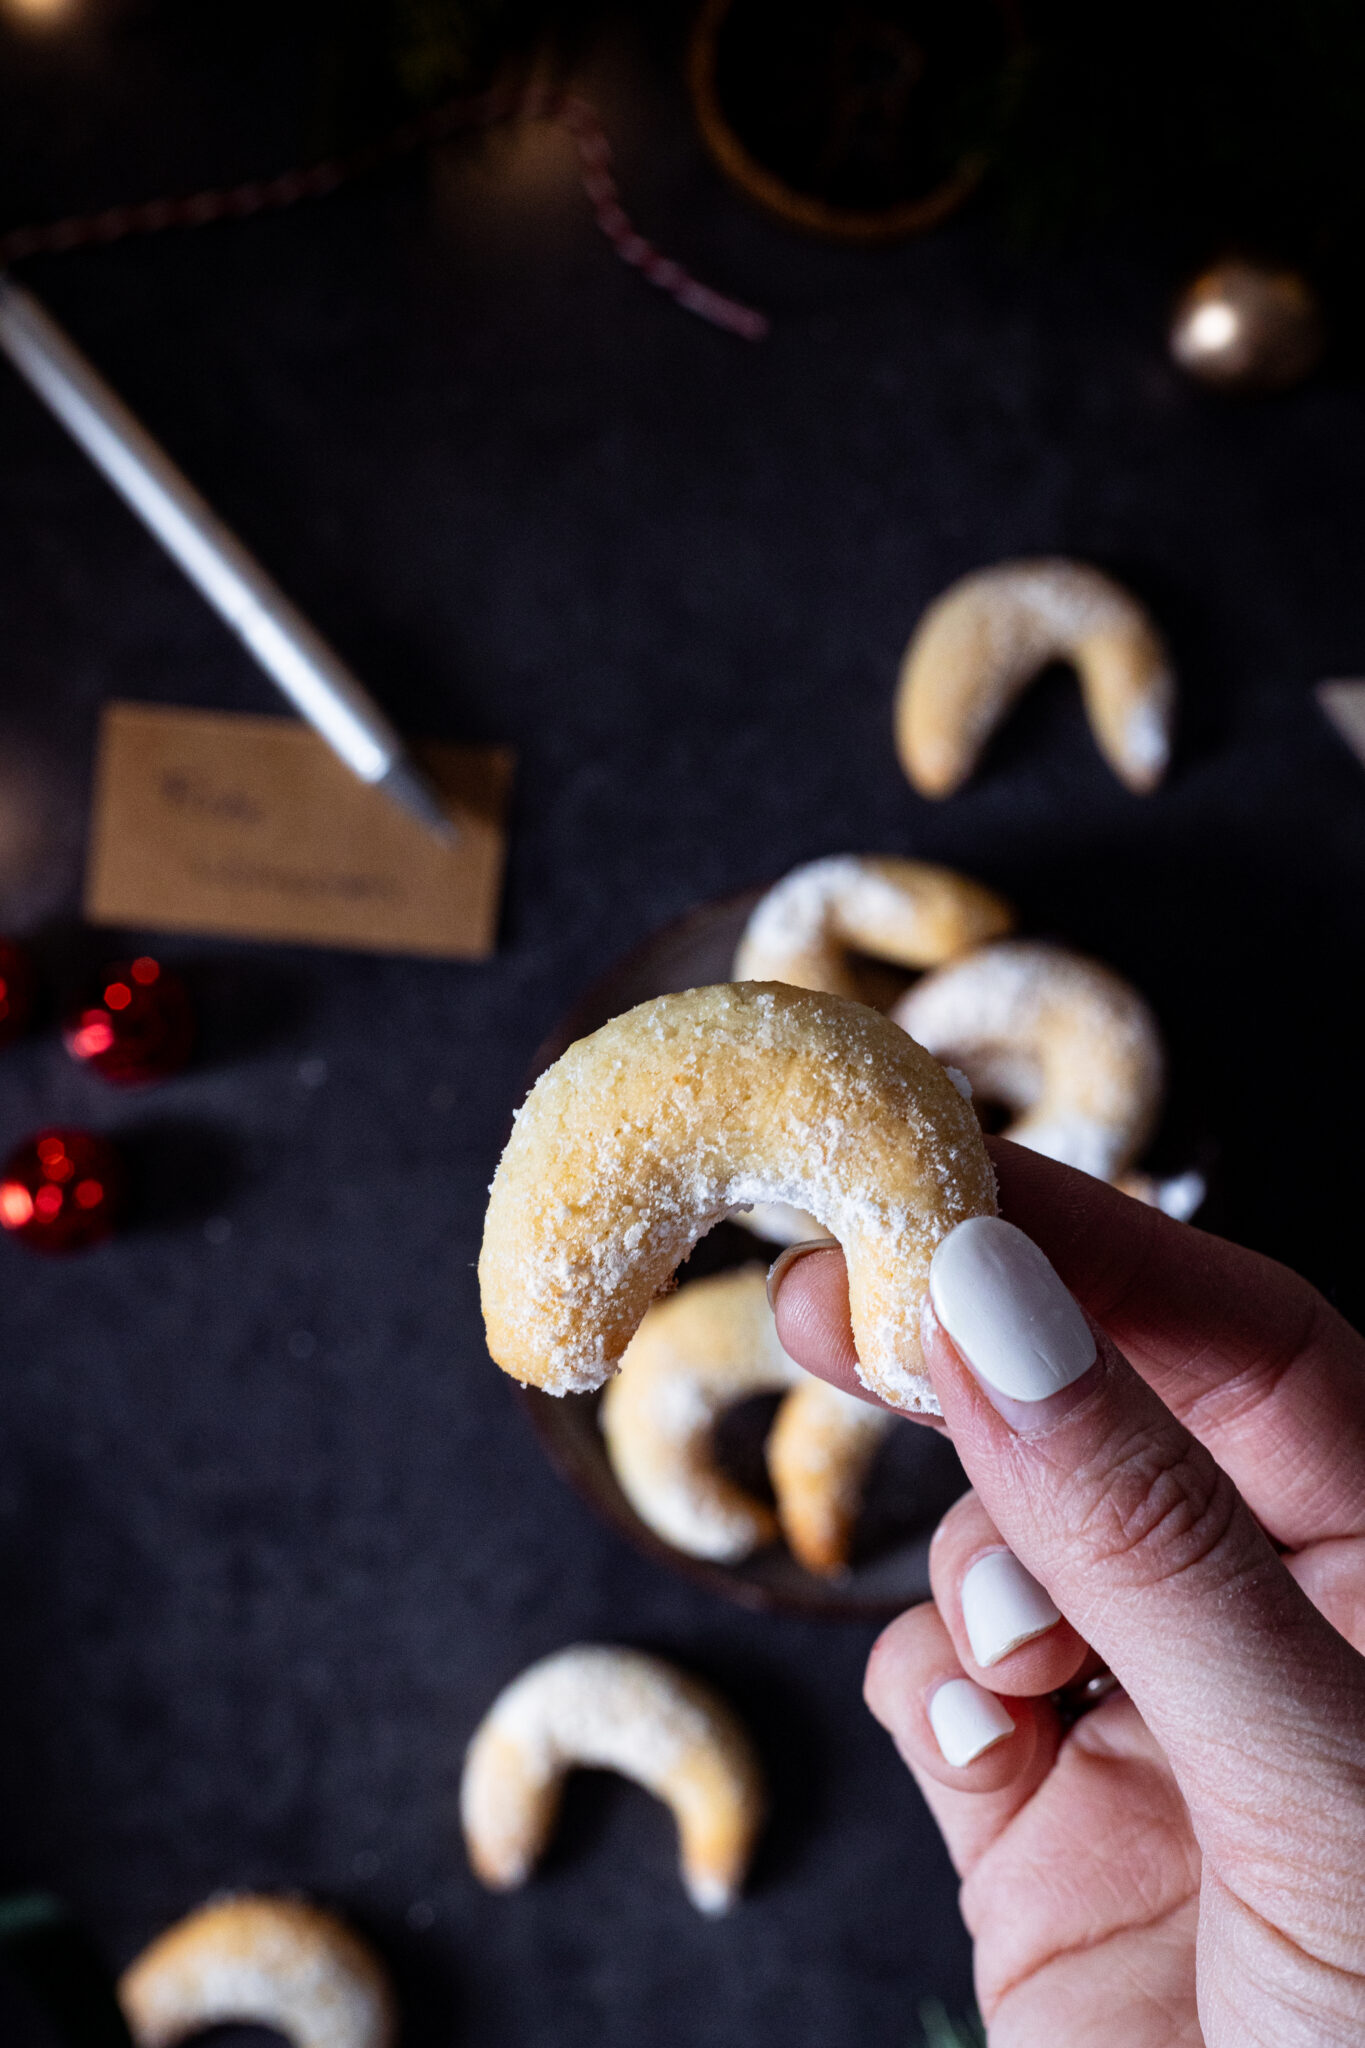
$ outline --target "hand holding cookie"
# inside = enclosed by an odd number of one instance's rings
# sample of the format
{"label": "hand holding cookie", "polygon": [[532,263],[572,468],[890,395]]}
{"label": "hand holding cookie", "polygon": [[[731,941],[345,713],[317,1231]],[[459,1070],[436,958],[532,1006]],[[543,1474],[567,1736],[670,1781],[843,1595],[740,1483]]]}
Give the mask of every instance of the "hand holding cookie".
{"label": "hand holding cookie", "polygon": [[[1308,1285],[1272,1262],[1176,1223],[1081,1174],[1007,1144],[994,1145],[1004,1218],[970,1218],[942,1241],[933,1258],[921,1343],[943,1411],[975,1489],[947,1514],[933,1548],[934,1602],[904,1615],[879,1639],[868,1668],[867,1698],[917,1777],[963,1877],[963,1914],[977,1941],[977,1989],[992,2035],[1019,2048],[1065,2040],[1116,2047],[1349,2042],[1365,2037],[1365,1345]],[[787,1265],[777,1297],[782,1345],[807,1368],[849,1385],[853,1355],[840,1253],[826,1249]],[[1051,1695],[1102,1665],[1122,1688],[1069,1728]]]}

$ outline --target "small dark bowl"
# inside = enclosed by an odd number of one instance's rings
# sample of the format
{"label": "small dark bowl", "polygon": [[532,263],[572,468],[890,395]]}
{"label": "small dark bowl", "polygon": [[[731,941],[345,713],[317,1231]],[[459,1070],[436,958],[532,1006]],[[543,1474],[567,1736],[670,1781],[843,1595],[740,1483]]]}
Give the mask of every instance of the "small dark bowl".
{"label": "small dark bowl", "polygon": [[[520,1398],[551,1462],[567,1481],[642,1552],[699,1584],[749,1609],[879,1623],[929,1595],[927,1552],[932,1533],[945,1510],[968,1484],[950,1443],[938,1430],[909,1423],[891,1433],[878,1459],[868,1487],[852,1567],[836,1581],[808,1574],[785,1549],[774,1545],[733,1566],[689,1556],[663,1541],[635,1513],[615,1480],[597,1422],[597,1395],[555,1397],[524,1387]],[[701,907],[660,929],[594,985],[540,1049],[530,1080],[537,1078],[574,1042],[629,1008],[658,995],[729,980],[737,940],[762,890]],[[683,1279],[776,1255],[749,1232],[724,1223],[700,1244],[681,1271]]]}

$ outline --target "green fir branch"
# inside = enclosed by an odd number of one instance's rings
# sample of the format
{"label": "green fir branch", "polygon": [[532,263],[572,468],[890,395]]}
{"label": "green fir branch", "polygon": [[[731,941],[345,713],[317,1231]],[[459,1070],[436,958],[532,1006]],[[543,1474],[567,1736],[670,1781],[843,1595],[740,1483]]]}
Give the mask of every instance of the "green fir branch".
{"label": "green fir branch", "polygon": [[960,2021],[951,2020],[940,2000],[927,2000],[920,2005],[919,2016],[925,2048],[986,2048],[986,2035],[980,2019],[974,2014]]}

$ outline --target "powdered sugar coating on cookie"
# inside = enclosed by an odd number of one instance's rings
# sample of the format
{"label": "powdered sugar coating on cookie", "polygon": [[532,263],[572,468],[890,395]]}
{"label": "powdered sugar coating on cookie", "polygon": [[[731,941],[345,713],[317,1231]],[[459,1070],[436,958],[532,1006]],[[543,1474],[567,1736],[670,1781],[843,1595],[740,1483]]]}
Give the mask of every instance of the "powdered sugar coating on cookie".
{"label": "powdered sugar coating on cookie", "polygon": [[637,1782],[671,1806],[678,1824],[682,1876],[695,1905],[705,1913],[723,1913],[734,1901],[742,1883],[764,1808],[761,1772],[743,1727],[712,1689],[662,1659],[616,1646],[579,1643],[553,1654],[528,1668],[498,1696],[470,1742],[461,1785],[461,1813],[468,1852],[477,1877],[492,1889],[510,1889],[526,1881],[554,1829],[564,1777],[575,1765],[613,1770]]}
{"label": "powdered sugar coating on cookie", "polygon": [[1169,657],[1150,615],[1125,588],[1089,564],[1062,557],[1004,562],[962,577],[926,610],[908,646],[902,664],[895,709],[896,745],[904,770],[916,788],[929,797],[948,797],[966,780],[988,738],[1020,691],[1048,664],[1061,659],[1075,666],[1096,744],[1120,779],[1137,794],[1149,792],[1160,780],[1168,763],[1176,687]]}
{"label": "powdered sugar coating on cookie", "polygon": [[932,1250],[958,1221],[995,1210],[994,1181],[976,1116],[934,1060],[880,1013],[837,997],[776,984],[739,983],[694,990],[645,1003],[571,1047],[537,1083],[520,1112],[491,1189],[479,1273],[490,1353],[513,1376],[557,1394],[595,1387],[612,1374],[649,1305],[696,1242],[724,1216],[758,1201],[780,1201],[808,1210],[847,1252],[854,1337],[864,1383],[895,1407],[938,1412],[920,1352],[919,1317]]}
{"label": "powdered sugar coating on cookie", "polygon": [[985,886],[948,868],[896,857],[839,855],[808,862],[789,873],[763,897],[751,914],[736,952],[733,971],[736,981],[773,980],[865,1000],[868,993],[850,955],[853,950],[908,968],[927,968],[1008,931],[1014,920],[1009,906]]}
{"label": "powdered sugar coating on cookie", "polygon": [[137,1958],[120,1981],[119,1997],[138,2048],[168,2048],[208,2028],[233,2022],[252,2022],[278,2030],[295,2048],[389,2048],[394,2038],[393,2003],[384,1971],[366,1945],[334,1916],[302,1899],[240,1894],[213,1900],[172,1927]]}
{"label": "powdered sugar coating on cookie", "polygon": [[[786,1354],[778,1340],[761,1265],[750,1265],[690,1282],[650,1307],[600,1405],[601,1425],[613,1471],[632,1508],[655,1533],[686,1554],[734,1564],[782,1533],[798,1561],[817,1574],[836,1576],[847,1568],[867,1471],[894,1415],[809,1376]],[[717,1464],[714,1432],[724,1410],[757,1393],[783,1394],[768,1440],[767,1458],[777,1512],[733,1481]]]}
{"label": "powdered sugar coating on cookie", "polygon": [[636,1513],[664,1540],[687,1554],[733,1564],[777,1537],[777,1519],[768,1505],[735,1483],[716,1463],[713,1431],[724,1410],[747,1397],[796,1387],[807,1376],[780,1346],[766,1292],[764,1267],[752,1265],[687,1283],[665,1299],[652,1303],[625,1354],[620,1371],[608,1384],[599,1415],[613,1473]]}
{"label": "powdered sugar coating on cookie", "polygon": [[934,1055],[963,1067],[976,1089],[1009,1105],[1017,1115],[1005,1134],[1016,1142],[1102,1179],[1115,1180],[1132,1164],[1149,1136],[1161,1102],[1164,1062],[1157,1024],[1141,995],[1110,968],[1066,948],[1045,942],[1005,941],[985,947],[922,978],[895,1007],[895,1020]]}

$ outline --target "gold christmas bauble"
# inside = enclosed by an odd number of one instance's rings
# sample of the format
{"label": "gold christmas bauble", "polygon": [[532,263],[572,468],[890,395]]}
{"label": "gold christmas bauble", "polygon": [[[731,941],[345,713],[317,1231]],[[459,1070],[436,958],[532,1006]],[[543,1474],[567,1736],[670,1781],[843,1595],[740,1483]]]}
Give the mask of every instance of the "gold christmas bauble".
{"label": "gold christmas bauble", "polygon": [[1317,366],[1324,344],[1323,318],[1317,295],[1299,272],[1240,259],[1224,261],[1198,276],[1177,301],[1169,334],[1170,353],[1182,368],[1208,385],[1235,391],[1260,392],[1282,390],[1302,380]]}

